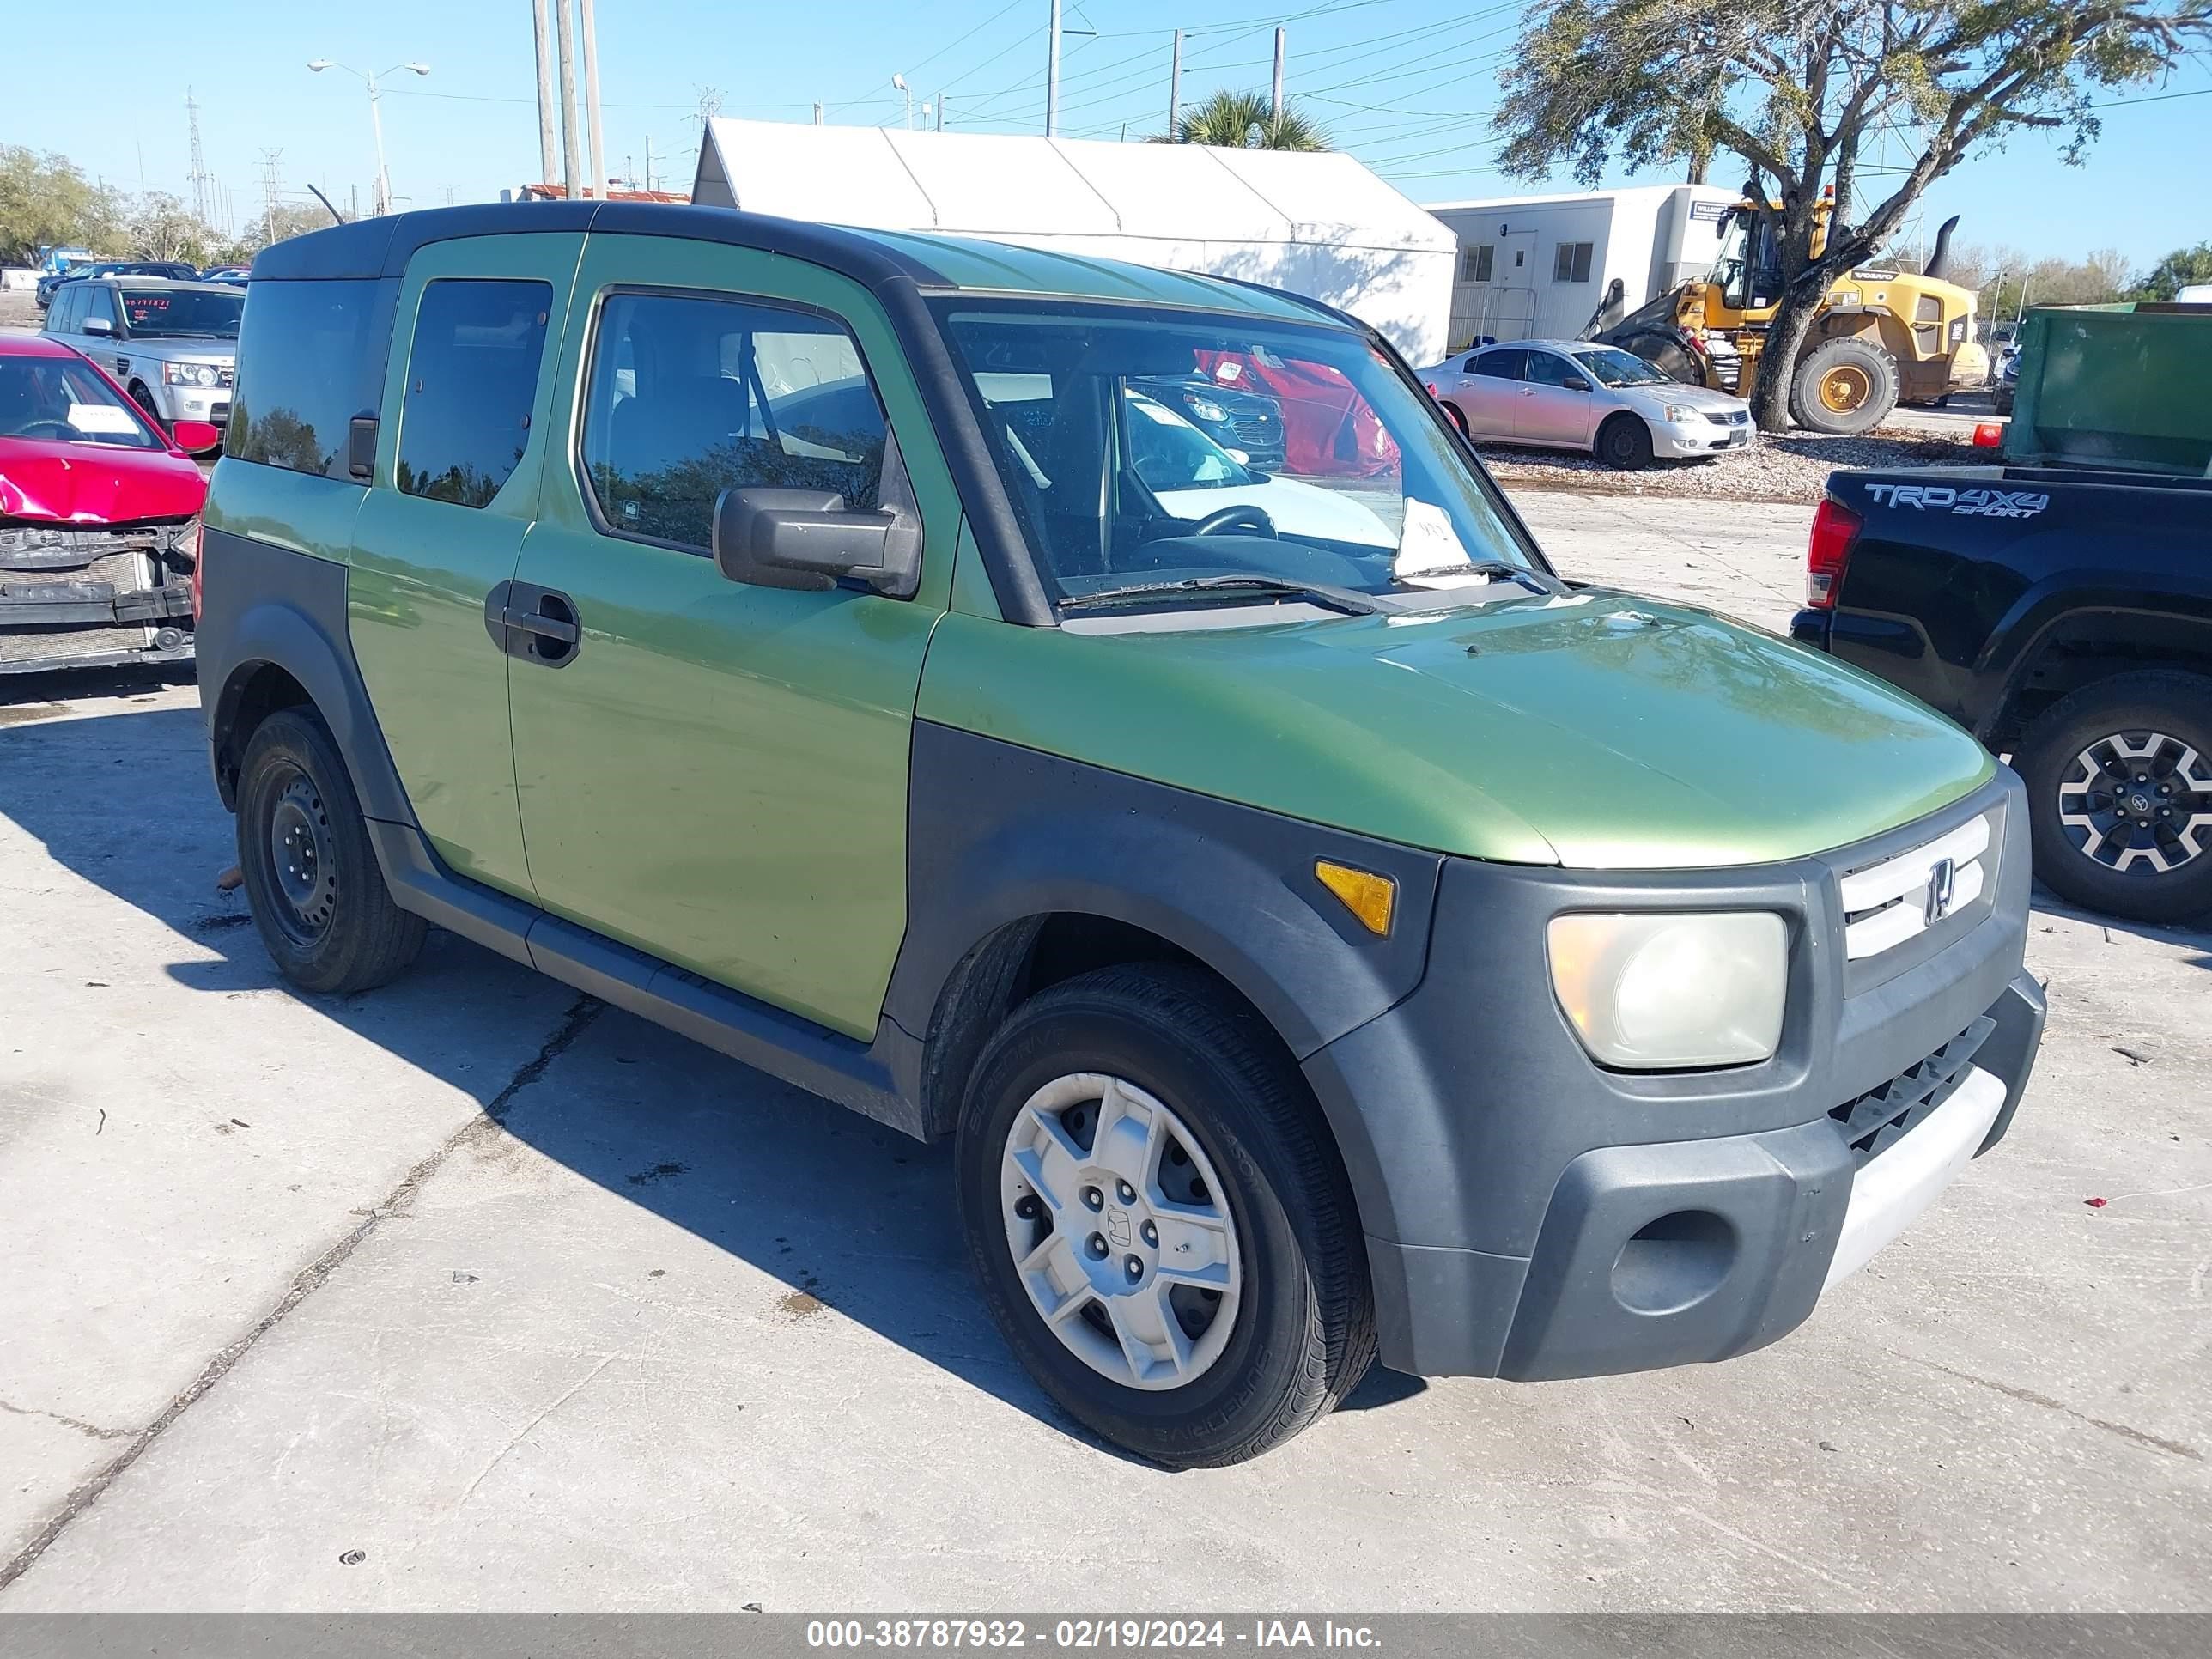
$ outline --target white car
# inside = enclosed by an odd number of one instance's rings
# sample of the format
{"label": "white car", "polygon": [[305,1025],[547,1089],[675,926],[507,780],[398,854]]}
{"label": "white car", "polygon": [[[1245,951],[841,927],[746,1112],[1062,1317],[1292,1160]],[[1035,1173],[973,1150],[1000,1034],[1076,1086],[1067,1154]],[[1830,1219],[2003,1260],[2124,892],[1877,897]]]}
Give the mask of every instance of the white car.
{"label": "white car", "polygon": [[1477,349],[1416,372],[1462,432],[1475,441],[1585,449],[1615,468],[1638,468],[1656,459],[1704,459],[1750,447],[1756,436],[1747,401],[1719,391],[1686,385],[1620,348],[1582,342],[1524,341]]}

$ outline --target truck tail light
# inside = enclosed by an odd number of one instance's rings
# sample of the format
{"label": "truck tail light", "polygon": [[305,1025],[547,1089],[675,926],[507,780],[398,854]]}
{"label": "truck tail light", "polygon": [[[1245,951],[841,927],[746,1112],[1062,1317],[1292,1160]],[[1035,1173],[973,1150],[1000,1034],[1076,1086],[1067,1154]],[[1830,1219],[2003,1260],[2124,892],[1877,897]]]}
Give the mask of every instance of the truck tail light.
{"label": "truck tail light", "polygon": [[199,520],[194,519],[187,532],[191,566],[189,586],[191,615],[196,627],[200,621],[203,610],[203,585],[204,567],[204,526]]}
{"label": "truck tail light", "polygon": [[2004,424],[1996,422],[1978,422],[1973,430],[1972,443],[1974,447],[1997,448],[2002,446],[2005,432]]}
{"label": "truck tail light", "polygon": [[1835,604],[1850,550],[1863,523],[1859,515],[1832,501],[1823,500],[1818,507],[1811,529],[1807,561],[1807,604],[1813,608],[1832,608]]}

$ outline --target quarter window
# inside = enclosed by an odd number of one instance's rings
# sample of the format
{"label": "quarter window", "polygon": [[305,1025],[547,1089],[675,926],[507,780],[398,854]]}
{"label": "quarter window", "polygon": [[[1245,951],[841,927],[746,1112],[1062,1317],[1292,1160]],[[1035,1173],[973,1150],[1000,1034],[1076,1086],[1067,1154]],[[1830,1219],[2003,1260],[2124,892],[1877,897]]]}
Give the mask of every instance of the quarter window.
{"label": "quarter window", "polygon": [[847,510],[872,510],[878,503],[886,433],[885,419],[855,342],[841,324],[817,313],[770,303],[617,292],[600,309],[587,393],[580,448],[592,495],[609,531],[704,551],[710,544],[714,502],[725,489],[766,487],[812,490],[836,495]]}
{"label": "quarter window", "polygon": [[1562,283],[1585,283],[1590,280],[1594,244],[1589,242],[1559,243],[1556,248],[1553,281]]}
{"label": "quarter window", "polygon": [[398,447],[397,483],[401,492],[473,508],[490,504],[526,451],[552,295],[549,283],[522,281],[441,280],[422,290],[410,357]]}

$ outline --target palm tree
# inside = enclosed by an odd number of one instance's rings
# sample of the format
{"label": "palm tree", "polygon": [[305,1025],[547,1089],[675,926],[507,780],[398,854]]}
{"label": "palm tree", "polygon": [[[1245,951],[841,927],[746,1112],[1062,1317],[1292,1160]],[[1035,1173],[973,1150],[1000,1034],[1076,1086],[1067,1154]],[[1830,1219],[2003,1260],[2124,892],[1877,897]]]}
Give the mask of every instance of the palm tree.
{"label": "palm tree", "polygon": [[1287,104],[1279,119],[1273,114],[1269,96],[1257,93],[1239,93],[1223,89],[1182,112],[1172,137],[1159,141],[1231,148],[1253,148],[1318,152],[1331,148],[1327,134],[1313,121]]}

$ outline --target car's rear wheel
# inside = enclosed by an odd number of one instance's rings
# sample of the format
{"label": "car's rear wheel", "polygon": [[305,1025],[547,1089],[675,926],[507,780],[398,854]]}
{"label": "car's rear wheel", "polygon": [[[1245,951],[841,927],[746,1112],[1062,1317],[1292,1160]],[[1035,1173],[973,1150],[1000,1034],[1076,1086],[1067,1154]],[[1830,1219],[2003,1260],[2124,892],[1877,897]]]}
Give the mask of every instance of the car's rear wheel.
{"label": "car's rear wheel", "polygon": [[2035,873],[2060,895],[2090,909],[2144,921],[2175,921],[2212,909],[2212,679],[2185,672],[2145,672],[2118,676],[2081,689],[2057,702],[2036,720],[2021,741],[2014,760],[2028,791]]}
{"label": "car's rear wheel", "polygon": [[240,871],[255,924],[272,958],[288,979],[307,991],[340,995],[385,984],[410,965],[422,945],[428,924],[393,904],[373,853],[352,783],[332,738],[318,716],[305,708],[287,708],[270,715],[254,732],[245,750],[238,784],[236,823]]}
{"label": "car's rear wheel", "polygon": [[1022,1363],[1062,1408],[1105,1439],[1150,1460],[1176,1468],[1229,1465],[1259,1455],[1314,1423],[1358,1382],[1375,1354],[1373,1314],[1362,1242],[1347,1181],[1311,1097],[1287,1053],[1262,1021],[1211,976],[1194,969],[1152,964],[1104,969],[1050,988],[1014,1011],[981,1055],[960,1124],[957,1164],[962,1224],[991,1311]]}
{"label": "car's rear wheel", "polygon": [[1607,465],[1621,470],[1637,470],[1650,465],[1653,458],[1653,441],[1649,427],[1638,416],[1620,412],[1608,418],[1599,431],[1595,447],[1596,454]]}
{"label": "car's rear wheel", "polygon": [[1442,406],[1451,422],[1462,437],[1468,437],[1470,434],[1468,422],[1463,413],[1453,403],[1444,402]]}

